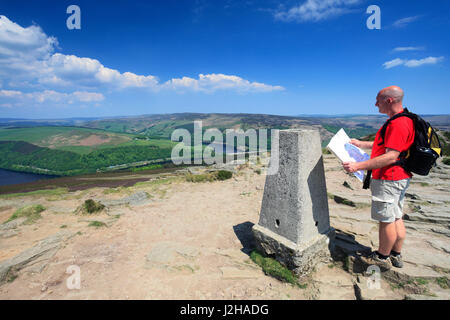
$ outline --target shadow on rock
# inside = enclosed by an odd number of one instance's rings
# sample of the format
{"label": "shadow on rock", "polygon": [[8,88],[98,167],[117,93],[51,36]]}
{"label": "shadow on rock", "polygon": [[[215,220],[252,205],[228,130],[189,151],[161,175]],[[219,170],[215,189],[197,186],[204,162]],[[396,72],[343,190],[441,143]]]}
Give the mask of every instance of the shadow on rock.
{"label": "shadow on rock", "polygon": [[344,261],[346,266],[349,272],[356,273],[361,273],[365,271],[367,266],[363,265],[361,260],[358,258],[361,256],[366,256],[372,252],[371,248],[361,244],[355,240],[355,236],[349,233],[336,229],[335,246],[332,255],[333,260],[338,261]]}
{"label": "shadow on rock", "polygon": [[233,228],[234,232],[241,243],[243,247],[241,251],[248,255],[255,249],[255,245],[254,238],[252,231],[252,227],[254,226],[254,223],[248,221],[243,223],[233,226]]}

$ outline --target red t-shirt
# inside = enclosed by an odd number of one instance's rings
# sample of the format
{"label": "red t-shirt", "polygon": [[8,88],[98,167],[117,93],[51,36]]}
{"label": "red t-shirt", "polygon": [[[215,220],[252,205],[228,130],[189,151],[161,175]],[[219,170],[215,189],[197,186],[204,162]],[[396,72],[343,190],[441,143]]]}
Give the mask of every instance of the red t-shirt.
{"label": "red t-shirt", "polygon": [[[385,153],[387,148],[393,149],[400,152],[408,150],[414,141],[414,134],[415,134],[413,122],[410,118],[403,116],[391,121],[386,128],[384,143],[380,147],[378,144],[383,141],[380,136],[381,127],[377,132],[372,149],[371,158],[374,158]],[[399,165],[392,165],[381,168],[372,170],[372,179],[393,180],[400,180],[412,177],[412,174]]]}

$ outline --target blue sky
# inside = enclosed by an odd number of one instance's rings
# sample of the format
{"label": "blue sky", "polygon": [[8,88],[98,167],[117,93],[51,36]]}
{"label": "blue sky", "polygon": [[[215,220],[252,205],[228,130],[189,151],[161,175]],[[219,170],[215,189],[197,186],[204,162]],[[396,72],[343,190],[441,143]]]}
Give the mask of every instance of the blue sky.
{"label": "blue sky", "polygon": [[[376,114],[375,97],[379,89],[389,85],[398,85],[405,90],[405,105],[419,114],[448,114],[450,85],[449,58],[450,4],[447,0],[423,1],[309,0],[289,1],[174,0],[156,1],[80,1],[44,1],[2,0],[0,7],[0,117],[35,118],[51,118],[130,115],[181,112],[256,113],[288,115],[309,114]],[[81,8],[81,30],[68,30],[66,8],[73,3]],[[379,5],[381,12],[381,30],[369,30],[366,25],[368,5]]]}

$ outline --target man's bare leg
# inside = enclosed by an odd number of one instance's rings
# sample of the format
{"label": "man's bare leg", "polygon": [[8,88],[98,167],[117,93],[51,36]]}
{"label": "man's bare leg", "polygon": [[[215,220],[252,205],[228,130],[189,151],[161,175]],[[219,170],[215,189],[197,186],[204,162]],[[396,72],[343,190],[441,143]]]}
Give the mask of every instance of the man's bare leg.
{"label": "man's bare leg", "polygon": [[389,256],[392,249],[397,240],[397,233],[396,224],[395,222],[389,223],[380,222],[379,225],[379,248],[378,252],[383,255],[388,256]]}
{"label": "man's bare leg", "polygon": [[397,236],[397,239],[392,248],[393,251],[400,253],[403,245],[404,240],[406,236],[406,230],[404,224],[403,219],[399,218],[401,219],[396,219],[395,224]]}

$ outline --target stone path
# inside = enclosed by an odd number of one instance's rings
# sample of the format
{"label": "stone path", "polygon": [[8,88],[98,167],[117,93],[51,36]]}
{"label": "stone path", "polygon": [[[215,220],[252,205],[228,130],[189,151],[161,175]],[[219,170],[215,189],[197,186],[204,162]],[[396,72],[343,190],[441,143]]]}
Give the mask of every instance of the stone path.
{"label": "stone path", "polygon": [[[412,294],[408,297],[415,300],[423,296],[416,294],[426,292],[428,297],[448,299],[449,293],[435,283],[440,282],[444,287],[448,287],[450,268],[450,231],[450,212],[449,208],[450,198],[450,182],[448,178],[449,167],[441,164],[433,170],[429,177],[414,176],[408,192],[404,210],[405,214],[404,218],[407,231],[407,235],[402,253],[405,264],[404,268],[394,268],[382,275],[382,279],[390,282],[391,287],[398,288],[404,288]],[[376,222],[370,220],[370,207],[357,209],[345,208],[339,204],[331,202],[330,206],[331,224],[345,234],[341,238],[339,243],[344,252],[352,256],[356,256],[378,246],[378,228]],[[330,170],[327,174],[327,180],[328,190],[341,195],[356,202],[366,203],[370,196],[369,191],[359,190],[359,184],[349,175],[346,180],[353,187],[354,191],[340,184],[342,180],[336,177],[343,175],[341,171]],[[326,160],[332,168],[339,165],[330,155]],[[418,281],[424,285],[414,285]],[[363,266],[355,266],[356,270]],[[351,260],[357,264],[356,259]]]}

